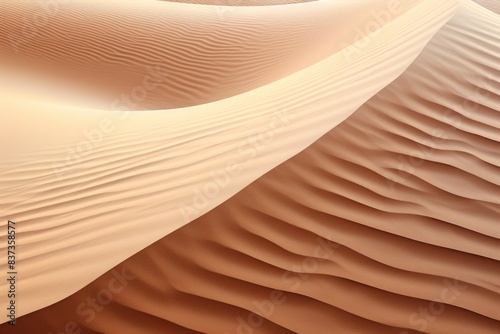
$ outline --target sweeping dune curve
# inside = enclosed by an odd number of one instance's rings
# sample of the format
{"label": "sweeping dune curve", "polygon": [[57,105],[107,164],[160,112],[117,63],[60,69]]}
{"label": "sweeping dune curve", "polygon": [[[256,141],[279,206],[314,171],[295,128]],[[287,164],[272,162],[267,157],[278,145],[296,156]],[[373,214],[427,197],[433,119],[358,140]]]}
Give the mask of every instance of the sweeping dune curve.
{"label": "sweeping dune curve", "polygon": [[[3,160],[0,170],[2,224],[8,219],[19,221],[21,292],[31,297],[20,302],[17,328],[1,325],[1,333],[61,332],[70,324],[84,333],[337,333],[496,333],[500,325],[500,232],[498,225],[500,214],[500,160],[498,155],[500,96],[500,21],[493,2],[480,1],[488,10],[468,0],[454,1],[414,1],[381,24],[376,15],[353,15],[364,5],[375,6],[365,12],[390,11],[380,2],[358,1],[344,22],[357,22],[336,34],[323,34],[310,43],[308,35],[290,38],[282,49],[268,40],[260,48],[269,52],[260,58],[255,50],[236,51],[237,57],[255,57],[257,71],[244,72],[237,66],[228,71],[242,82],[232,92],[211,77],[191,84],[187,78],[163,83],[128,110],[105,110],[103,104],[142,75],[161,78],[165,74],[117,60],[115,70],[124,71],[123,82],[102,84],[110,92],[86,89],[102,79],[92,74],[67,89],[83,102],[68,100],[59,90],[62,81],[55,79],[47,94],[31,100],[26,99],[37,87],[19,91],[25,81],[8,85],[23,71],[32,70],[42,78],[55,69],[48,58],[59,56],[66,60],[68,78],[90,67],[76,59],[83,54],[70,48],[48,48],[41,56],[1,52],[8,76],[0,80],[2,91],[11,93],[0,100],[8,111],[0,119],[11,128],[1,134]],[[197,11],[229,25],[262,15],[242,6],[229,11],[212,10],[216,4],[166,4],[169,10]],[[295,28],[293,10],[313,3],[272,5],[273,15]],[[93,311],[88,301],[110,287],[111,282],[122,281],[123,289]],[[342,2],[317,1],[313,17],[332,15]],[[106,5],[89,2],[71,14],[60,13],[59,24],[81,10],[104,11]],[[79,161],[66,162],[81,148],[82,130],[92,147]],[[282,63],[284,55],[296,57],[306,48],[315,50],[296,62]],[[347,33],[376,22],[378,29],[368,34]],[[193,73],[217,61],[190,63]],[[22,69],[36,58],[46,69]],[[91,68],[108,76],[109,62]],[[50,133],[41,124],[65,124]],[[183,61],[181,57],[160,65],[176,67]],[[3,8],[20,14],[22,7],[12,4]],[[139,1],[128,1],[130,12]],[[213,49],[222,48],[213,37]],[[191,53],[196,44],[184,44]],[[7,24],[0,29],[16,30]],[[168,40],[166,46],[180,45]],[[40,50],[40,44],[27,49]]]}

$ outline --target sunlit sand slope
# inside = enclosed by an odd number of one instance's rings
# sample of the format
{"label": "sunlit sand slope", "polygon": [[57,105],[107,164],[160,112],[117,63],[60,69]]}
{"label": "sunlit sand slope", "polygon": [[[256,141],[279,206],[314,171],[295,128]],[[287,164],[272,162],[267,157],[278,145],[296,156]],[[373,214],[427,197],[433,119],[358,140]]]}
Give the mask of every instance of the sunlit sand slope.
{"label": "sunlit sand slope", "polygon": [[[6,224],[8,218],[17,222],[19,246],[18,270],[23,273],[18,293],[27,297],[18,306],[18,317],[66,298],[135,253],[214,208],[270,170],[300,152],[344,120],[371,97],[404,72],[433,36],[454,13],[458,1],[407,1],[403,7],[382,1],[357,1],[354,5],[325,1],[310,3],[319,16],[343,19],[328,21],[339,29],[325,31],[317,44],[329,47],[318,52],[328,57],[302,69],[292,67],[292,74],[252,90],[210,103],[186,108],[141,112],[119,101],[117,110],[101,110],[83,107],[79,102],[69,103],[72,97],[96,102],[99,96],[70,85],[88,79],[118,90],[113,84],[129,80],[106,71],[108,64],[115,62],[126,77],[130,72],[123,65],[149,55],[168,58],[168,52],[156,53],[136,45],[131,50],[132,59],[122,52],[128,40],[110,40],[98,29],[110,27],[111,35],[120,30],[132,37],[141,34],[152,23],[151,33],[167,28],[153,18],[161,14],[173,16],[167,25],[178,23],[180,29],[198,29],[182,21],[192,17],[209,20],[214,11],[206,12],[207,6],[130,0],[126,1],[80,1],[68,4],[45,29],[55,29],[34,39],[37,48],[28,43],[23,44],[27,49],[14,59],[5,56],[5,72],[0,81],[2,91],[0,121],[5,127],[0,133],[2,160],[0,167],[0,195],[1,248],[6,249]],[[223,21],[239,26],[261,19],[282,20],[280,34],[286,40],[296,33],[292,28],[317,24],[316,20],[295,9],[307,3],[268,7],[242,7]],[[50,70],[39,84],[34,76],[28,75],[30,85],[23,85],[23,69],[45,57],[64,64],[73,63],[75,58],[87,56],[89,52],[93,55],[75,67],[82,76],[73,77],[62,91],[53,76],[64,71]],[[140,100],[141,94],[154,91],[154,83],[165,79],[161,73],[148,73],[137,86],[121,93]],[[82,64],[95,64],[94,55],[110,56],[101,76],[86,70]],[[210,25],[205,26],[198,21],[208,44],[217,44],[221,38]],[[22,14],[28,2],[1,2],[2,10]],[[183,51],[202,50],[205,44],[191,43],[187,50],[171,52],[180,63]],[[261,44],[271,49],[281,49],[278,41],[269,40]],[[10,30],[17,23],[15,14],[1,27]],[[218,54],[230,56],[232,51],[219,45]],[[148,46],[156,45],[156,39],[148,35]],[[329,55],[327,48],[343,50]],[[185,65],[196,68],[199,64],[194,61]],[[359,31],[373,32],[363,38]],[[236,37],[245,31],[235,28]],[[269,55],[259,54],[264,63]],[[68,30],[56,29],[68,23]],[[310,50],[305,47],[301,54],[308,55]],[[73,43],[67,36],[75,37],[78,43]],[[170,44],[159,42],[162,48]],[[29,52],[39,50],[38,56]],[[78,23],[78,29],[69,22]]]}
{"label": "sunlit sand slope", "polygon": [[34,330],[59,331],[65,328],[79,328],[84,333],[359,333],[440,333],[444,334],[497,333],[500,326],[500,198],[500,158],[497,153],[500,139],[500,69],[497,62],[500,25],[496,15],[465,0],[451,21],[441,29],[407,71],[357,110],[354,114],[303,151],[264,175],[218,207],[129,258],[76,293],[56,304],[21,318],[16,333],[30,333]]}

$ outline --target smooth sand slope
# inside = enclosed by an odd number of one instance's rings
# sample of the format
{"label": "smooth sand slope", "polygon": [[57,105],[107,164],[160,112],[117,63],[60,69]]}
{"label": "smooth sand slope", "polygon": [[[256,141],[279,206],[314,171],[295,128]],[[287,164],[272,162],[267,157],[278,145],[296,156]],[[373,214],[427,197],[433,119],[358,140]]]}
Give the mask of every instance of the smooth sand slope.
{"label": "smooth sand slope", "polygon": [[[222,20],[211,6],[135,1],[81,1],[69,3],[42,28],[47,31],[20,45],[19,54],[3,48],[2,59],[7,75],[0,78],[2,92],[0,122],[5,125],[0,135],[2,162],[0,169],[0,220],[3,227],[9,219],[18,222],[18,270],[23,274],[18,289],[23,298],[18,307],[19,317],[67,297],[135,253],[214,208],[265,173],[303,150],[350,115],[360,106],[402,73],[418,55],[435,33],[454,13],[458,1],[408,1],[402,8],[383,1],[332,2],[326,1],[269,7],[240,7]],[[187,108],[128,113],[122,110],[135,108],[120,101],[116,110],[108,111],[82,107],[103,101],[90,84],[99,83],[95,90],[103,93],[119,91],[125,81],[127,89],[117,93],[135,97],[147,106],[158,82],[165,79],[162,92],[170,89],[176,92],[156,95],[164,102],[193,83],[192,92],[198,91],[218,75],[200,81],[190,76],[172,81],[156,73],[148,73],[134,86],[128,85],[133,68],[142,68],[149,64],[141,59],[153,56],[158,59],[173,57],[172,64],[181,64],[187,55],[195,53],[208,54],[216,49],[222,60],[234,54],[242,63],[254,61],[246,70],[229,67],[234,80],[254,82],[251,75],[245,80],[245,73],[255,73],[271,65],[261,74],[269,74],[271,81],[293,71],[289,76],[247,92],[214,102]],[[251,39],[256,22],[278,22],[270,33],[280,37],[265,40],[260,32],[254,37],[268,53],[232,51],[242,48],[236,41]],[[8,38],[29,11],[29,2],[8,1],[0,4],[2,11],[10,14],[2,28]],[[289,45],[302,49],[283,67],[276,67],[267,58]],[[299,27],[319,27],[314,14],[331,19],[332,26],[316,37],[304,39]],[[197,62],[192,59],[184,65],[199,74],[205,66],[216,66],[216,74],[225,64],[212,59]],[[48,66],[49,72],[38,81],[22,71],[37,71],[29,64]],[[231,43],[212,26],[213,21],[234,32]],[[68,78],[63,90],[54,75],[69,76],[72,68],[83,75]],[[227,87],[218,83],[205,96],[225,96]],[[304,42],[328,46],[315,53]],[[1,228],[1,248],[5,251],[6,229]],[[323,60],[309,66],[311,52]],[[145,46],[133,38],[149,34]],[[194,34],[194,39],[185,50],[180,45]],[[113,62],[122,74],[113,77]],[[374,32],[358,40],[365,30]],[[190,93],[182,97],[186,103],[192,97]],[[169,17],[169,21],[154,20],[163,16]],[[159,40],[164,28],[166,40]],[[61,66],[52,68],[51,59]],[[122,39],[113,40],[121,32]]]}
{"label": "smooth sand slope", "polygon": [[500,26],[498,16],[468,1],[463,1],[458,11],[402,75],[362,106],[350,117],[297,155],[267,173],[218,207],[131,257],[78,292],[56,304],[21,318],[16,333],[59,331],[78,327],[84,333],[359,333],[497,333],[500,325],[500,233],[498,227],[500,212],[500,159],[498,155],[500,96],[500,73],[498,49]]}

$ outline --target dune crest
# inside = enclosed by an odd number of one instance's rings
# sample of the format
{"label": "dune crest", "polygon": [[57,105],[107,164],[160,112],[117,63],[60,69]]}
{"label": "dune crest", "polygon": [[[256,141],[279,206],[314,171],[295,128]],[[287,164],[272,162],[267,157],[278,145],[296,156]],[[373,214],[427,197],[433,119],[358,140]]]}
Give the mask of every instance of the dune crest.
{"label": "dune crest", "polygon": [[[363,14],[359,29],[370,31],[369,27],[380,28],[366,37],[339,25],[338,35],[324,34],[341,51],[283,78],[245,93],[211,103],[186,108],[137,113],[121,108],[109,111],[91,109],[68,104],[56,99],[37,100],[21,98],[16,90],[1,102],[16,113],[2,113],[0,119],[9,127],[1,135],[3,158],[0,175],[3,202],[0,207],[2,223],[9,219],[20,221],[19,236],[24,249],[19,264],[23,277],[20,293],[31,297],[19,305],[19,315],[24,315],[65,298],[135,253],[221,204],[260,176],[301,151],[344,120],[367,100],[404,72],[432,37],[455,12],[457,1],[410,1],[400,14],[381,26],[370,13]],[[139,21],[159,8],[179,9],[178,15],[188,6],[202,17],[212,15],[200,6],[154,2],[139,9],[137,1],[126,1],[120,11]],[[101,8],[111,11],[115,4],[111,2],[75,2],[73,10],[61,11],[57,20],[77,20],[71,15],[87,8]],[[318,14],[341,4],[336,2],[318,2]],[[385,1],[369,2],[386,13],[395,12],[393,7],[384,8]],[[21,11],[24,5],[4,5],[11,12]],[[39,124],[52,124],[58,131],[48,131]],[[276,17],[278,12],[266,13],[255,7],[262,15]],[[65,278],[68,271],[76,274],[72,281]],[[360,2],[345,11],[349,12],[361,6]],[[143,87],[146,91],[152,82],[148,79]],[[255,12],[243,14],[255,20]],[[96,19],[104,12],[96,9]],[[6,81],[3,87],[14,89]],[[272,7],[287,10],[288,6]]]}
{"label": "dune crest", "polygon": [[[35,329],[60,330],[71,320],[84,333],[111,332],[146,333],[332,333],[332,328],[344,333],[418,333],[495,334],[500,326],[500,233],[498,228],[500,173],[500,159],[496,153],[499,141],[500,71],[497,65],[500,25],[494,14],[468,1],[463,1],[455,15],[433,38],[414,62],[403,74],[365,103],[351,116],[300,153],[270,171],[216,208],[127,259],[76,293],[57,303],[21,318],[19,328],[23,334]],[[85,300],[99,297],[117,275],[128,278],[127,285],[96,313]],[[51,314],[62,314],[61,319],[52,319]]]}
{"label": "dune crest", "polygon": [[[500,159],[498,155],[500,138],[500,20],[498,2],[487,0],[430,0],[390,1],[199,0],[187,1],[77,1],[42,8],[40,1],[0,2],[6,20],[0,23],[0,108],[2,162],[0,166],[0,248],[7,253],[6,220],[17,221],[19,296],[17,327],[1,324],[0,333],[296,333],[380,333],[497,334],[500,327]],[[7,272],[7,263],[1,261],[0,270]],[[7,292],[5,279],[0,288]]]}

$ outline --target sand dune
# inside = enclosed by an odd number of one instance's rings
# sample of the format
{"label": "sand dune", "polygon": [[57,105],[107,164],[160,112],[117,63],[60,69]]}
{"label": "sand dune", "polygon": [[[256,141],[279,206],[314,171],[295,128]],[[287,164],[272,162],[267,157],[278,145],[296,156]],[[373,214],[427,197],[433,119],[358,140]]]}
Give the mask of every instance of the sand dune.
{"label": "sand dune", "polygon": [[[143,186],[140,191],[87,207],[78,205],[107,179],[78,175],[72,182],[93,182],[88,194],[63,203],[42,182],[37,185],[37,197],[47,192],[46,202],[13,206],[32,231],[25,230],[26,273],[34,275],[37,261],[64,263],[71,256],[80,265],[86,262],[78,249],[91,250],[108,271],[74,294],[67,293],[80,284],[65,283],[64,300],[20,318],[15,333],[74,331],[81,328],[81,333],[304,333],[497,333],[500,326],[500,241],[499,218],[500,160],[498,153],[500,118],[499,16],[467,0],[463,0],[451,19],[442,27],[453,7],[452,2],[430,13],[431,1],[411,9],[412,17],[427,18],[401,32],[411,41],[441,26],[423,50],[413,44],[417,59],[406,53],[398,59],[384,57],[364,48],[356,65],[362,76],[351,78],[352,89],[334,89],[334,81],[355,71],[326,71],[340,61],[333,56],[286,79],[219,103],[171,111],[191,116],[217,106],[232,110],[236,118],[237,103],[254,101],[260,95],[263,109],[273,104],[265,89],[296,98],[288,112],[295,117],[279,143],[279,137],[266,145],[271,156],[286,148],[275,168],[266,153],[245,165],[245,181],[263,173],[246,187],[236,176],[230,179],[233,194],[218,195],[225,201],[199,217],[170,234],[152,224],[149,238],[137,229],[141,221],[132,214],[141,207],[142,221],[169,210],[160,198],[166,195],[159,180],[167,165],[159,162],[126,177]],[[77,210],[86,224],[101,223],[111,216],[90,219],[82,209],[100,215],[114,210],[108,206],[123,202],[129,204],[135,202],[130,212],[119,206],[121,225],[102,224],[118,242],[106,241],[106,246],[121,257],[127,254],[119,243],[131,243],[134,255],[112,268],[110,257],[85,238],[98,233],[94,230],[86,234],[78,223],[65,226],[64,221],[79,222],[66,208]],[[135,139],[135,152],[143,152],[151,141],[169,140],[160,125],[144,139],[131,127],[113,137],[109,147],[99,157],[118,170],[121,164],[130,163],[131,151],[121,146]],[[67,249],[43,243],[39,227],[53,202],[52,217],[65,216],[45,226],[47,239],[66,229]],[[18,170],[13,179],[2,178],[4,192],[16,197],[22,173],[34,173],[30,168]],[[339,107],[333,100],[350,107],[340,116],[319,128],[325,120],[317,115]],[[388,66],[411,58],[411,65],[397,78]],[[383,35],[399,43],[384,45],[386,52],[400,43],[395,24]],[[50,274],[25,281],[35,291],[37,283],[47,287]],[[347,117],[361,88],[363,104],[342,123],[338,120]],[[225,126],[213,113],[195,120]],[[213,155],[231,157],[219,146],[207,141]],[[321,100],[315,113],[303,114],[307,108],[316,108],[309,89]],[[146,121],[160,124],[164,114],[153,113]],[[26,311],[32,311],[50,303],[32,301]],[[139,246],[163,234],[167,236],[139,251]],[[218,171],[206,156],[201,157],[208,171]],[[259,109],[243,109],[239,123]],[[156,186],[147,187],[146,171],[153,174]],[[250,177],[248,171],[265,162],[268,170],[261,169]],[[383,78],[383,90],[368,90]],[[84,267],[98,274],[96,261]],[[292,154],[296,142],[309,143]],[[311,139],[325,129],[330,130],[315,141]],[[373,66],[372,71],[359,69],[362,64]],[[187,180],[188,174],[169,174]],[[13,328],[3,325],[0,330],[7,333]],[[29,237],[43,248],[30,245]],[[112,186],[107,192],[117,191],[121,186]],[[151,154],[162,154],[162,145]],[[78,240],[71,238],[71,233],[80,233]],[[373,79],[358,83],[369,74]],[[306,129],[315,135],[302,136]],[[402,53],[397,48],[391,56]],[[107,181],[124,179],[123,175]],[[177,182],[175,192],[183,187]]]}
{"label": "sand dune", "polygon": [[[18,80],[17,92],[35,86],[25,93],[29,97],[39,95],[39,85],[46,85],[46,78],[50,78],[51,90],[45,89],[43,98],[53,103],[102,109],[128,109],[133,110],[178,108],[211,102],[246,92],[285,77],[336,53],[347,44],[366,36],[365,23],[375,20],[370,11],[384,11],[372,29],[388,23],[423,0],[411,0],[389,12],[386,0],[355,2],[349,5],[333,1],[278,6],[271,11],[264,7],[231,8],[156,1],[145,2],[136,0],[116,1],[74,1],[45,13],[36,0],[22,2],[14,1],[2,2],[0,9],[7,14],[1,28],[3,33],[0,39],[2,62]],[[143,83],[146,76],[151,77],[145,85],[152,88],[136,92],[137,98],[119,98]],[[44,24],[35,25],[38,16],[45,18]],[[27,29],[31,22],[35,28]],[[16,80],[9,78],[10,85]],[[114,102],[118,97],[121,103]]]}
{"label": "sand dune", "polygon": [[477,3],[494,12],[498,14],[500,14],[500,2],[495,0],[475,0]]}
{"label": "sand dune", "polygon": [[[111,268],[159,239],[216,207],[268,171],[300,152],[344,120],[371,97],[404,72],[433,36],[454,13],[457,1],[408,1],[393,17],[381,26],[369,11],[378,9],[388,13],[387,3],[380,1],[347,5],[335,2],[312,3],[311,11],[326,17],[341,15],[343,20],[331,20],[339,26],[333,35],[329,30],[316,38],[327,46],[316,54],[334,53],[303,69],[293,67],[293,74],[250,91],[211,103],[186,108],[137,113],[120,110],[98,110],[71,103],[56,94],[92,101],[99,101],[99,96],[74,86],[59,92],[57,80],[52,78],[42,86],[35,81],[23,91],[22,64],[43,64],[42,58],[58,57],[62,64],[100,49],[87,46],[60,43],[70,36],[96,36],[94,46],[105,46],[98,24],[82,23],[83,27],[55,37],[35,39],[14,61],[5,51],[2,55],[9,76],[2,77],[2,90],[9,93],[1,102],[3,107],[14,112],[1,113],[2,124],[9,124],[0,136],[3,158],[0,172],[2,225],[9,219],[21,222],[18,234],[22,249],[18,268],[24,275],[19,294],[31,297],[19,304],[18,315],[24,315],[56,302],[77,291]],[[138,35],[151,23],[146,17],[163,14],[184,21],[188,10],[197,19],[215,14],[204,11],[206,6],[152,2],[140,8],[137,1],[120,2],[119,10],[112,2],[73,2],[44,28],[48,30],[78,18],[87,10],[89,19],[105,22],[106,15],[114,13],[132,27],[140,22]],[[277,11],[257,12],[245,11],[229,20],[246,22],[258,14],[281,23],[281,37],[299,33],[293,28],[302,25],[295,19],[314,20],[298,9],[307,4],[273,7]],[[89,60],[94,69],[89,78],[115,90],[123,80],[115,80],[107,62],[102,77],[95,77],[95,62]],[[26,3],[8,2],[0,5],[10,13],[22,13]],[[371,26],[380,28],[361,39],[355,28],[366,29]],[[16,22],[13,15],[2,27],[12,29]],[[280,49],[278,44],[268,40],[261,47]],[[84,64],[72,62],[80,73],[87,73]],[[204,26],[205,36],[210,36],[211,30]],[[39,52],[38,56],[29,54],[30,48]],[[124,70],[124,59],[116,63]],[[88,78],[77,76],[80,84]],[[136,54],[146,56],[151,53],[141,51]],[[300,64],[302,59],[294,59],[293,64]],[[242,73],[235,76],[244,81]],[[310,53],[302,52],[304,59]],[[354,21],[361,25],[353,28]]]}

